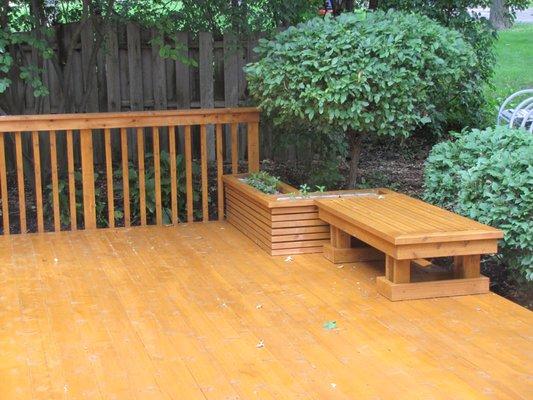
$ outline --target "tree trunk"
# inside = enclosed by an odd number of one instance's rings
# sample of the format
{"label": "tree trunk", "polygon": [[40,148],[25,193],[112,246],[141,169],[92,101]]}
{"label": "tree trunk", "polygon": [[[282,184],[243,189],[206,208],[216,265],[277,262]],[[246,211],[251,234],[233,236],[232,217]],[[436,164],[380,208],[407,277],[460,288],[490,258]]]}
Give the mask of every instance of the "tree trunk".
{"label": "tree trunk", "polygon": [[511,21],[509,15],[509,9],[506,4],[505,0],[492,0],[491,4],[489,20],[494,29],[498,30],[505,29],[511,27]]}
{"label": "tree trunk", "polygon": [[363,133],[352,131],[348,131],[347,133],[350,144],[350,162],[349,164],[350,168],[349,175],[347,183],[347,188],[351,189],[355,188],[359,175],[359,164],[362,146]]}
{"label": "tree trunk", "polygon": [[370,0],[368,5],[368,9],[371,10],[376,10],[378,6],[378,0]]}

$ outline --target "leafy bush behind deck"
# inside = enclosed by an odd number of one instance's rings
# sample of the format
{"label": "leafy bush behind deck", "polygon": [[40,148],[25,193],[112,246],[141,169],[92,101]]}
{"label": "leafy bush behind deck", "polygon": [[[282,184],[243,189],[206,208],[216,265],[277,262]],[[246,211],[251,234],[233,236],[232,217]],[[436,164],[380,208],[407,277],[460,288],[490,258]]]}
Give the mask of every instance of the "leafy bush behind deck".
{"label": "leafy bush behind deck", "polygon": [[506,262],[520,277],[533,281],[533,136],[524,130],[518,130],[505,127],[497,127],[456,134],[455,140],[438,143],[432,150],[426,162],[424,187],[426,200],[455,211],[463,215],[503,230],[505,235],[501,245],[501,252]]}
{"label": "leafy bush behind deck", "polygon": [[408,136],[418,126],[427,124],[434,129],[440,130],[448,118],[464,105],[457,102],[463,92],[477,61],[474,51],[458,32],[444,27],[425,16],[397,11],[377,11],[366,14],[344,14],[337,18],[317,18],[279,33],[272,41],[261,40],[257,49],[261,60],[246,66],[250,91],[265,112],[277,114],[279,121],[309,121],[325,131],[353,131],[372,135]]}

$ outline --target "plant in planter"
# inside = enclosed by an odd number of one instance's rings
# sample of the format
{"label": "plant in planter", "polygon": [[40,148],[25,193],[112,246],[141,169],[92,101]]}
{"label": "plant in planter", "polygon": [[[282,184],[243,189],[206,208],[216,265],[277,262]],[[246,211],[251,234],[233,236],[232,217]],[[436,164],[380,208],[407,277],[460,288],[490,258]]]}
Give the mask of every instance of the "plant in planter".
{"label": "plant in planter", "polygon": [[249,174],[245,180],[247,184],[259,190],[264,193],[269,194],[274,194],[279,193],[278,186],[280,182],[279,178],[271,175],[267,172],[263,171],[255,172]]}

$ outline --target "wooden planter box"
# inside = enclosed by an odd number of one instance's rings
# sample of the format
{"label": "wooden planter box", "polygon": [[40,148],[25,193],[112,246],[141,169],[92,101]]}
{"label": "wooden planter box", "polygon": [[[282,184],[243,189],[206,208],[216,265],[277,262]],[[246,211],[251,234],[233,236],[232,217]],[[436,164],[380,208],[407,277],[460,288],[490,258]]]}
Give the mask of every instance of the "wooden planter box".
{"label": "wooden planter box", "polygon": [[292,192],[298,193],[297,189],[289,185],[282,183],[277,188],[282,193],[273,195],[265,194],[243,182],[247,174],[223,176],[226,210],[226,217],[229,222],[249,237],[258,245],[271,255],[282,255],[312,253],[322,253],[324,244],[330,243],[330,228],[328,224],[318,218],[318,209],[315,204],[315,198],[334,197],[361,191],[347,191],[327,192],[308,198],[288,195]]}

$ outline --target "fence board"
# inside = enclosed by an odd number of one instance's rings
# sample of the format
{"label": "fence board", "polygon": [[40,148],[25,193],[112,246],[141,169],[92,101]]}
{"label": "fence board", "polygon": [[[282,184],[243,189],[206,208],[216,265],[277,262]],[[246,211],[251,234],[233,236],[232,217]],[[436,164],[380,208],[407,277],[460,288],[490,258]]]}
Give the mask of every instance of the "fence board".
{"label": "fence board", "polygon": [[[129,107],[132,111],[144,109],[142,78],[142,59],[140,35],[140,30],[138,25],[131,23],[127,23],[127,45],[129,89]],[[130,154],[129,153],[130,158],[135,159],[136,155],[135,151],[136,141],[136,136],[134,130],[128,130],[128,138]]]}
{"label": "fence board", "polygon": [[120,73],[119,54],[119,49],[117,27],[115,24],[110,24],[107,34],[108,35],[107,50],[105,57],[105,61],[107,90],[107,111],[121,111]]}
{"label": "fence board", "polygon": [[[200,102],[201,108],[214,108],[214,93],[213,44],[213,37],[211,33],[207,32],[200,32],[199,37],[199,61],[200,79]],[[213,126],[207,126],[207,157],[211,160],[215,160],[215,144],[213,132]]]}

